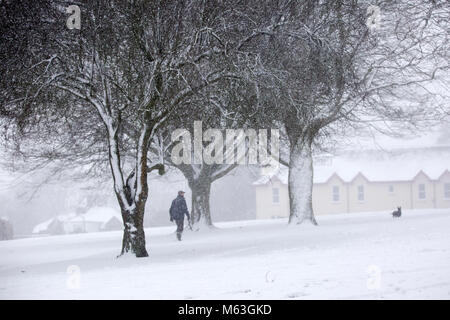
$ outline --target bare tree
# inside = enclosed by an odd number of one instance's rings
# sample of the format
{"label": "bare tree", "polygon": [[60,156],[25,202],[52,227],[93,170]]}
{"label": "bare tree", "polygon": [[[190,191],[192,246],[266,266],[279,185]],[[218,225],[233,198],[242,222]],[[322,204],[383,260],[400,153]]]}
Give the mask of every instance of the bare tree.
{"label": "bare tree", "polygon": [[448,61],[443,56],[448,47],[448,32],[442,33],[439,23],[449,8],[442,3],[421,1],[379,2],[379,8],[383,18],[378,30],[370,30],[367,24],[367,2],[349,2],[336,0],[324,2],[306,1],[296,7],[294,13],[286,18],[293,19],[283,30],[283,36],[269,38],[263,52],[263,60],[258,78],[266,93],[266,118],[282,129],[288,149],[287,156],[280,161],[289,167],[288,181],[290,205],[289,223],[316,222],[312,207],[313,167],[312,151],[335,130],[357,125],[375,125],[382,122],[388,125],[376,127],[385,132],[392,132],[401,127],[423,125],[442,116],[434,96],[428,87],[448,68]]}
{"label": "bare tree", "polygon": [[[176,168],[182,172],[185,177],[192,192],[191,207],[191,222],[193,230],[198,230],[205,226],[209,228],[213,227],[213,223],[210,208],[210,196],[212,183],[232,172],[239,164],[248,163],[245,152],[243,159],[235,158],[234,163],[228,163],[224,160],[232,150],[226,147],[227,130],[233,129],[242,130],[251,125],[251,119],[256,116],[255,96],[250,85],[244,80],[228,79],[218,83],[201,94],[196,95],[187,101],[182,112],[178,112],[171,117],[165,131],[160,133],[157,147],[154,151],[155,155],[162,150],[165,163]],[[216,143],[219,149],[209,150],[210,153],[221,152],[222,156],[220,161],[212,163],[203,159],[197,164],[194,153],[189,156],[189,163],[172,161],[172,154],[174,150],[174,146],[180,143],[178,139],[173,142],[171,134],[176,129],[187,129],[192,140],[196,135],[200,135],[202,152]],[[235,148],[248,143],[248,137],[242,135],[242,139],[237,138],[231,142]],[[220,141],[216,141],[217,136],[205,137],[208,129],[220,129],[221,133]],[[189,140],[190,149],[193,150],[192,141]],[[246,72],[241,70],[240,75]],[[233,149],[233,157],[236,156]]]}
{"label": "bare tree", "polygon": [[[66,12],[69,2],[45,0],[37,5],[30,1],[2,2],[2,44],[2,56],[6,57],[1,67],[6,77],[2,78],[0,111],[6,144],[13,147],[23,159],[31,159],[35,162],[46,163],[58,161],[68,166],[89,170],[94,164],[108,163],[124,224],[124,232],[121,255],[130,251],[138,257],[147,257],[143,220],[148,194],[148,173],[153,170],[165,171],[161,162],[152,163],[149,147],[155,135],[165,124],[169,116],[189,98],[221,80],[236,76],[229,67],[235,59],[247,57],[246,47],[261,35],[270,33],[283,24],[270,1],[261,2],[222,1],[215,3],[207,1],[101,1],[79,4],[82,16],[81,30],[65,28]],[[35,9],[41,5],[45,10]]]}

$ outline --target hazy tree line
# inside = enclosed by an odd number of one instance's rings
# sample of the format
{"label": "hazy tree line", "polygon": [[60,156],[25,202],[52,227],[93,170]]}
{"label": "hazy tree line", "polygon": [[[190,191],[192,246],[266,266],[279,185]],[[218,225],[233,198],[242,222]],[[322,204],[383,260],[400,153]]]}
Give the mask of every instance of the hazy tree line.
{"label": "hazy tree line", "polygon": [[[312,207],[313,153],[329,140],[351,128],[370,125],[390,134],[403,127],[417,130],[447,115],[445,92],[435,88],[448,88],[445,75],[448,70],[448,18],[450,10],[447,1],[288,1],[189,0],[181,1],[84,1],[76,4],[81,8],[81,29],[66,28],[68,0],[17,1],[0,2],[1,45],[0,118],[2,144],[21,165],[33,169],[51,165],[59,170],[72,171],[82,175],[111,176],[124,224],[122,254],[130,252],[139,257],[147,256],[143,223],[148,194],[149,172],[156,171],[161,175],[171,166],[183,172],[192,191],[192,214],[194,226],[212,225],[209,203],[211,184],[235,169],[236,165],[222,164],[174,164],[170,156],[172,148],[171,134],[177,127],[192,130],[194,121],[202,120],[204,128],[278,128],[282,134],[281,163],[289,167],[290,223],[315,222]],[[377,5],[382,19],[372,27],[367,21],[375,17],[368,12],[369,5]]]}

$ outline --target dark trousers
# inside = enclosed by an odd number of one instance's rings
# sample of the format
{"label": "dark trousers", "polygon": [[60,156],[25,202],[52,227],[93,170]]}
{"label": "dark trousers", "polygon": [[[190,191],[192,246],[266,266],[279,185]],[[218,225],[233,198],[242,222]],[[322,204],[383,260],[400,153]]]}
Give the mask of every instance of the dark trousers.
{"label": "dark trousers", "polygon": [[184,227],[184,216],[183,219],[178,219],[174,221],[176,221],[177,229],[176,231],[178,239],[181,239],[181,235],[183,231]]}

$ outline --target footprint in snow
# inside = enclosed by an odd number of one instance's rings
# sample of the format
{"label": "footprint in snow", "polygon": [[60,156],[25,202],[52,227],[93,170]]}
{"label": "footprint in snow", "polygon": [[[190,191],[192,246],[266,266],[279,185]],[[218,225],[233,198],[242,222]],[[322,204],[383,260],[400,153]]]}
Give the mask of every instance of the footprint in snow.
{"label": "footprint in snow", "polygon": [[301,292],[295,292],[297,293],[292,293],[286,296],[289,297],[287,298],[294,299],[300,297],[308,296],[308,294]]}

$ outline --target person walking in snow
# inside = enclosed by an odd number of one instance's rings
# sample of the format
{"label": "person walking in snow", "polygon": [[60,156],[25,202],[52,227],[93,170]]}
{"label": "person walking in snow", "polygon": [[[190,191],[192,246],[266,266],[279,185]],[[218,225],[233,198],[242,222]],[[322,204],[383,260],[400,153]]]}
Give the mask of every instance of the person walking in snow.
{"label": "person walking in snow", "polygon": [[172,222],[175,220],[177,226],[176,235],[178,240],[181,241],[181,236],[183,231],[184,225],[184,216],[186,215],[188,219],[188,221],[190,221],[190,217],[184,196],[185,192],[183,191],[179,191],[177,196],[172,202],[170,209],[170,221]]}

